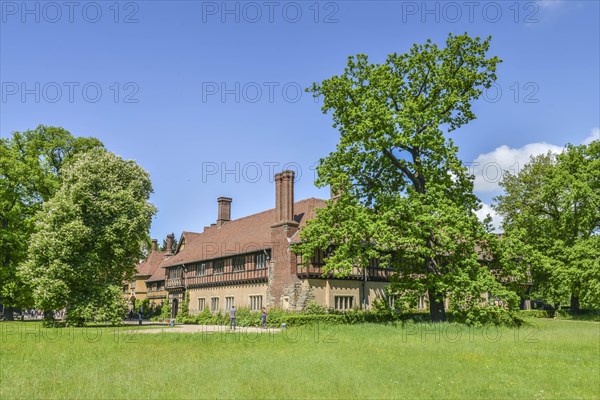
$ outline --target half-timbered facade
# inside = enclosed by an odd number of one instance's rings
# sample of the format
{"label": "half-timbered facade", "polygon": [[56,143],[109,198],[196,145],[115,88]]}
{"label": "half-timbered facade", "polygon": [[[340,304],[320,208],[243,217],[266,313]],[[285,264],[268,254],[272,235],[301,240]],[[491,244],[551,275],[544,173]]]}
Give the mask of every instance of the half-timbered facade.
{"label": "half-timbered facade", "polygon": [[[324,200],[312,198],[294,202],[294,173],[290,170],[275,175],[275,208],[231,221],[232,198],[218,197],[217,221],[200,233],[188,233],[183,235],[176,253],[164,259],[160,266],[164,273],[164,287],[175,315],[188,293],[190,313],[195,313],[207,308],[213,311],[227,310],[232,305],[258,310],[264,307],[276,307],[293,310],[301,310],[312,302],[334,309],[370,308],[376,298],[383,297],[391,271],[374,265],[355,269],[350,276],[339,280],[332,275],[323,277],[323,256],[317,255],[307,267],[303,265],[301,257],[291,252],[291,245],[299,240],[299,233],[309,219],[314,218],[316,209],[326,206]],[[162,272],[158,271],[149,282],[152,288],[161,288],[159,279]]]}

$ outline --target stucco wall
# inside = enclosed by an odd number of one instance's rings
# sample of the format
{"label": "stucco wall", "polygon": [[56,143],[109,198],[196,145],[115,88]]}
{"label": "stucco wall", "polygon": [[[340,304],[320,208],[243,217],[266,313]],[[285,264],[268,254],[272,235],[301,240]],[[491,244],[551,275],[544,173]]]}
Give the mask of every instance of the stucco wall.
{"label": "stucco wall", "polygon": [[[350,296],[354,297],[354,304],[359,308],[362,301],[361,295],[363,282],[356,280],[334,280],[312,279],[307,280],[311,287],[315,303],[316,303],[328,308],[334,308],[335,304],[335,296]],[[371,308],[375,299],[384,297],[384,288],[389,284],[385,282],[367,282],[365,288],[368,294],[368,308]]]}
{"label": "stucco wall", "polygon": [[210,308],[211,304],[211,298],[215,297],[219,297],[219,308],[222,312],[225,308],[225,297],[234,296],[234,303],[237,308],[244,307],[250,307],[250,296],[263,296],[263,306],[266,306],[267,283],[258,283],[256,284],[233,285],[205,288],[196,288],[188,289],[189,293],[190,303],[189,309],[191,314],[195,314],[203,310],[198,309],[199,304],[198,299],[205,298],[205,306]]}

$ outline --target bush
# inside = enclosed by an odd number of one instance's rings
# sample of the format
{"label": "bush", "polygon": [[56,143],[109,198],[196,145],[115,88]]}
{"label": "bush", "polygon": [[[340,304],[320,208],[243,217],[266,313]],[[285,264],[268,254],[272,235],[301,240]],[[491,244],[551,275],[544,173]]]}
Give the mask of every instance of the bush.
{"label": "bush", "polygon": [[73,306],[67,307],[65,322],[70,326],[83,326],[90,322],[105,322],[115,326],[120,325],[127,311],[127,306],[121,294],[121,288],[114,286],[109,286],[94,294],[96,296],[87,298],[79,302]]}
{"label": "bush", "polygon": [[465,310],[454,310],[450,312],[453,321],[472,326],[493,325],[520,326],[524,321],[520,317],[518,311],[511,311],[496,305],[488,305],[486,306],[481,306],[471,307]]}
{"label": "bush", "polygon": [[166,299],[163,304],[161,308],[161,311],[159,317],[160,319],[165,320],[170,319],[171,315],[171,307],[170,303],[168,299]]}
{"label": "bush", "polygon": [[567,309],[561,310],[556,311],[556,315],[558,318],[565,319],[581,320],[596,321],[600,321],[600,310],[583,310],[573,311]]}
{"label": "bush", "polygon": [[327,310],[325,307],[313,302],[309,304],[308,305],[303,312],[305,314],[309,314],[320,315],[327,314]]}

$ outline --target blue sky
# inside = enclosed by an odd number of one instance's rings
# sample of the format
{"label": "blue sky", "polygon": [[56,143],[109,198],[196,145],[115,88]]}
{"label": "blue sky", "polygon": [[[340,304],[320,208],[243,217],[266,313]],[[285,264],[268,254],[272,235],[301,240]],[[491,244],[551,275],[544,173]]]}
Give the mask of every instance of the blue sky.
{"label": "blue sky", "polygon": [[134,159],[151,174],[155,192],[151,200],[159,209],[151,230],[152,237],[164,238],[168,232],[197,231],[216,220],[218,195],[233,197],[232,216],[237,218],[275,206],[272,174],[287,166],[300,172],[295,198],[328,197],[328,190],[313,187],[314,167],[318,160],[333,150],[338,138],[328,115],[321,114],[320,103],[297,90],[341,72],[349,55],[366,52],[373,62],[382,62],[388,53],[407,51],[413,43],[429,38],[442,44],[449,32],[493,37],[491,54],[501,57],[497,85],[473,107],[478,118],[452,135],[460,150],[460,156],[475,172],[477,193],[488,207],[496,193],[499,168],[516,169],[532,154],[560,149],[568,142],[577,144],[600,137],[600,30],[600,10],[598,1],[453,2],[351,1],[242,2],[170,1],[22,2],[0,1],[0,134],[4,136],[42,124],[60,126],[79,136],[96,136],[112,151],[128,159]]}

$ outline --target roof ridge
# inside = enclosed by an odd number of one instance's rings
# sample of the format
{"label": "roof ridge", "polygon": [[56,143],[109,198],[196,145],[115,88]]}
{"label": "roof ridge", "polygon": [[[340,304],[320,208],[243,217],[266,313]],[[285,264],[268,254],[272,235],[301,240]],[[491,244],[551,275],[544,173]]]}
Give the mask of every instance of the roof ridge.
{"label": "roof ridge", "polygon": [[[239,221],[242,220],[259,215],[274,211],[277,207],[273,207],[263,211],[238,218],[226,222],[221,226],[225,226],[233,222]],[[311,198],[302,199],[294,202],[294,204],[303,203],[311,200],[324,201],[326,201],[325,200],[313,197],[309,197]]]}

